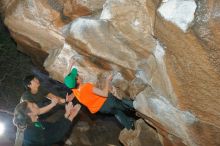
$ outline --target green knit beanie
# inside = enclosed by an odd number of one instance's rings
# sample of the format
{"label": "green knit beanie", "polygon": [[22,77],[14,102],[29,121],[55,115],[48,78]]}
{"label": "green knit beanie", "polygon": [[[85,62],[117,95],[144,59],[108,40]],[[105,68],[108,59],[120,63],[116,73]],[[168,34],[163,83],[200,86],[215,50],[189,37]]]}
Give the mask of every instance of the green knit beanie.
{"label": "green knit beanie", "polygon": [[77,69],[75,68],[73,68],[71,72],[71,73],[68,74],[64,79],[64,84],[69,88],[75,88],[76,86],[76,78],[78,74]]}

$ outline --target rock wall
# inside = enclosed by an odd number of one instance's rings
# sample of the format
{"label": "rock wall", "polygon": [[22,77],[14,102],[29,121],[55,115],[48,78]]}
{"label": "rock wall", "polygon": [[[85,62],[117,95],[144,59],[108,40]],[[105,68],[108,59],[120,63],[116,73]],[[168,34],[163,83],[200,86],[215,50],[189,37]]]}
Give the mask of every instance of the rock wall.
{"label": "rock wall", "polygon": [[[210,0],[201,1],[195,1],[197,6],[194,16],[194,21],[191,22],[186,32],[178,28],[178,26],[169,21],[163,19],[159,13],[155,25],[155,34],[164,44],[167,47],[166,52],[166,64],[168,73],[174,89],[175,93],[178,98],[178,107],[183,110],[189,111],[195,115],[197,119],[194,123],[187,128],[187,132],[190,133],[190,137],[194,137],[194,143],[197,145],[219,145],[219,124],[219,113],[220,109],[218,105],[220,102],[218,98],[220,93],[217,89],[220,87],[219,64],[219,58],[220,52],[218,37],[219,39],[219,15],[218,17],[220,1]],[[185,17],[189,17],[187,8]],[[212,140],[211,135],[215,135]]]}
{"label": "rock wall", "polygon": [[[105,72],[114,71],[113,85],[117,88],[114,93],[122,97],[127,96],[132,96],[135,100],[135,107],[138,112],[142,114],[142,118],[156,129],[158,135],[161,142],[164,146],[176,145],[201,146],[215,146],[220,145],[220,121],[219,123],[220,101],[219,97],[220,77],[219,73],[220,63],[219,41],[220,27],[219,22],[220,4],[219,0],[125,0],[45,0],[25,0],[21,1],[15,0],[9,2],[5,0],[1,8],[5,18],[4,22],[9,29],[12,36],[20,47],[17,48],[31,56],[34,62],[44,66],[51,76],[59,81],[63,81],[71,57],[73,56],[77,62],[76,66],[80,71],[86,81],[97,82],[99,75]],[[129,140],[123,144],[129,143]]]}

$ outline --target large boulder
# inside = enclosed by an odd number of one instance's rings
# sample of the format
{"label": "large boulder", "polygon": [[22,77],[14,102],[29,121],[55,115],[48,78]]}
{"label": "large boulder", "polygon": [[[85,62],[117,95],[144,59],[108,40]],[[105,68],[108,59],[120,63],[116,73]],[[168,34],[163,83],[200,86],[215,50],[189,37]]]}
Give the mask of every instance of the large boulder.
{"label": "large boulder", "polygon": [[[68,68],[70,58],[74,57],[76,61],[75,65],[83,76],[86,81],[96,82],[102,72],[114,71],[113,85],[117,95],[121,98],[124,96],[131,96],[135,101],[135,107],[143,119],[151,125],[155,129],[159,136],[161,143],[165,146],[178,146],[182,145],[197,146],[215,146],[220,145],[220,125],[219,116],[220,108],[219,92],[220,84],[220,43],[219,39],[220,29],[219,20],[220,2],[216,0],[122,0],[50,0],[26,0],[20,1],[16,0],[12,1],[3,0],[0,8],[4,15],[5,19],[4,21],[12,36],[18,44],[18,49],[31,56],[34,61],[42,66],[43,65],[53,78],[62,82]],[[127,141],[121,141],[126,145]],[[140,141],[145,140],[140,138]]]}
{"label": "large boulder", "polygon": [[[5,0],[2,5],[2,10],[4,13],[5,20],[4,21],[9,29],[11,34],[14,39],[21,47],[18,47],[19,50],[31,56],[34,62],[42,66],[44,61],[49,53],[47,52],[50,50],[59,48],[63,46],[65,38],[63,36],[60,31],[60,28],[67,24],[76,18],[80,16],[88,15],[92,13],[92,10],[89,9],[89,7],[84,6],[76,1],[71,1],[71,2],[67,0],[63,1],[57,0],[47,0],[49,1],[41,0],[31,0],[17,1],[17,0],[9,2]],[[95,11],[100,10],[97,8],[91,8]]]}
{"label": "large boulder", "polygon": [[[188,127],[191,127],[186,131],[190,134],[189,138],[194,140],[195,145],[220,145],[219,136],[219,130],[220,123],[218,119],[220,118],[219,114],[220,108],[218,105],[220,104],[219,95],[220,79],[219,68],[220,62],[219,57],[220,53],[219,42],[219,35],[220,31],[219,18],[217,14],[220,10],[220,2],[216,0],[204,0],[200,1],[196,1],[197,7],[194,20],[189,26],[190,26],[185,33],[176,25],[165,19],[158,13],[155,25],[155,35],[163,42],[166,47],[166,64],[168,73],[178,100],[177,104],[179,109],[190,111],[199,120]],[[210,135],[216,135],[212,139]]]}

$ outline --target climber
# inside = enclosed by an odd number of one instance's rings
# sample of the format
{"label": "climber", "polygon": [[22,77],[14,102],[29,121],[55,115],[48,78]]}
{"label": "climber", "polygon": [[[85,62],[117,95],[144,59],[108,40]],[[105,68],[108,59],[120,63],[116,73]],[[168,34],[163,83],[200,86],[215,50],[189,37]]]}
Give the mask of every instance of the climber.
{"label": "climber", "polygon": [[38,115],[42,114],[48,111],[51,107],[55,106],[58,101],[56,98],[52,98],[52,103],[44,107],[40,108],[34,102],[24,101],[18,104],[15,109],[14,115],[13,122],[16,126],[18,130],[17,134],[19,134],[21,138],[16,140],[15,142],[15,146],[29,146],[33,145],[40,146],[50,146],[55,143],[61,141],[69,130],[71,125],[71,123],[76,116],[79,111],[81,107],[78,103],[75,107],[70,101],[65,107],[66,110],[64,116],[54,123],[44,122],[46,121],[41,121],[38,119]]}
{"label": "climber", "polygon": [[[80,103],[87,107],[92,114],[93,112],[93,114],[98,112],[108,114],[113,114],[116,118],[125,128],[129,129],[133,128],[134,120],[133,118],[127,116],[124,112],[129,109],[133,109],[133,101],[124,99],[120,100],[114,96],[110,93],[109,92],[109,84],[112,79],[112,75],[111,75],[106,79],[105,86],[103,89],[96,88],[93,84],[89,83],[84,83],[83,85],[82,79],[78,74],[77,69],[73,68],[71,72],[65,77],[64,82],[67,87],[72,89],[74,95]],[[74,64],[74,61],[72,58],[68,69],[67,69],[69,72]]]}

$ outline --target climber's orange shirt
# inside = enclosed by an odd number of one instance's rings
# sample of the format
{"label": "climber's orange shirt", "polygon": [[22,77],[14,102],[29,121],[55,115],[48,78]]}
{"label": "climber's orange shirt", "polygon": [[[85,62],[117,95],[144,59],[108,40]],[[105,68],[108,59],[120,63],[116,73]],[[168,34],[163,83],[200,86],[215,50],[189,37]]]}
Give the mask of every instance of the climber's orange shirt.
{"label": "climber's orange shirt", "polygon": [[89,109],[91,113],[95,113],[99,111],[99,110],[102,106],[106,100],[108,98],[100,96],[99,96],[93,93],[93,89],[94,85],[90,83],[86,83],[84,84],[79,88],[81,89],[72,89],[73,92],[76,97],[79,101],[81,103]]}

